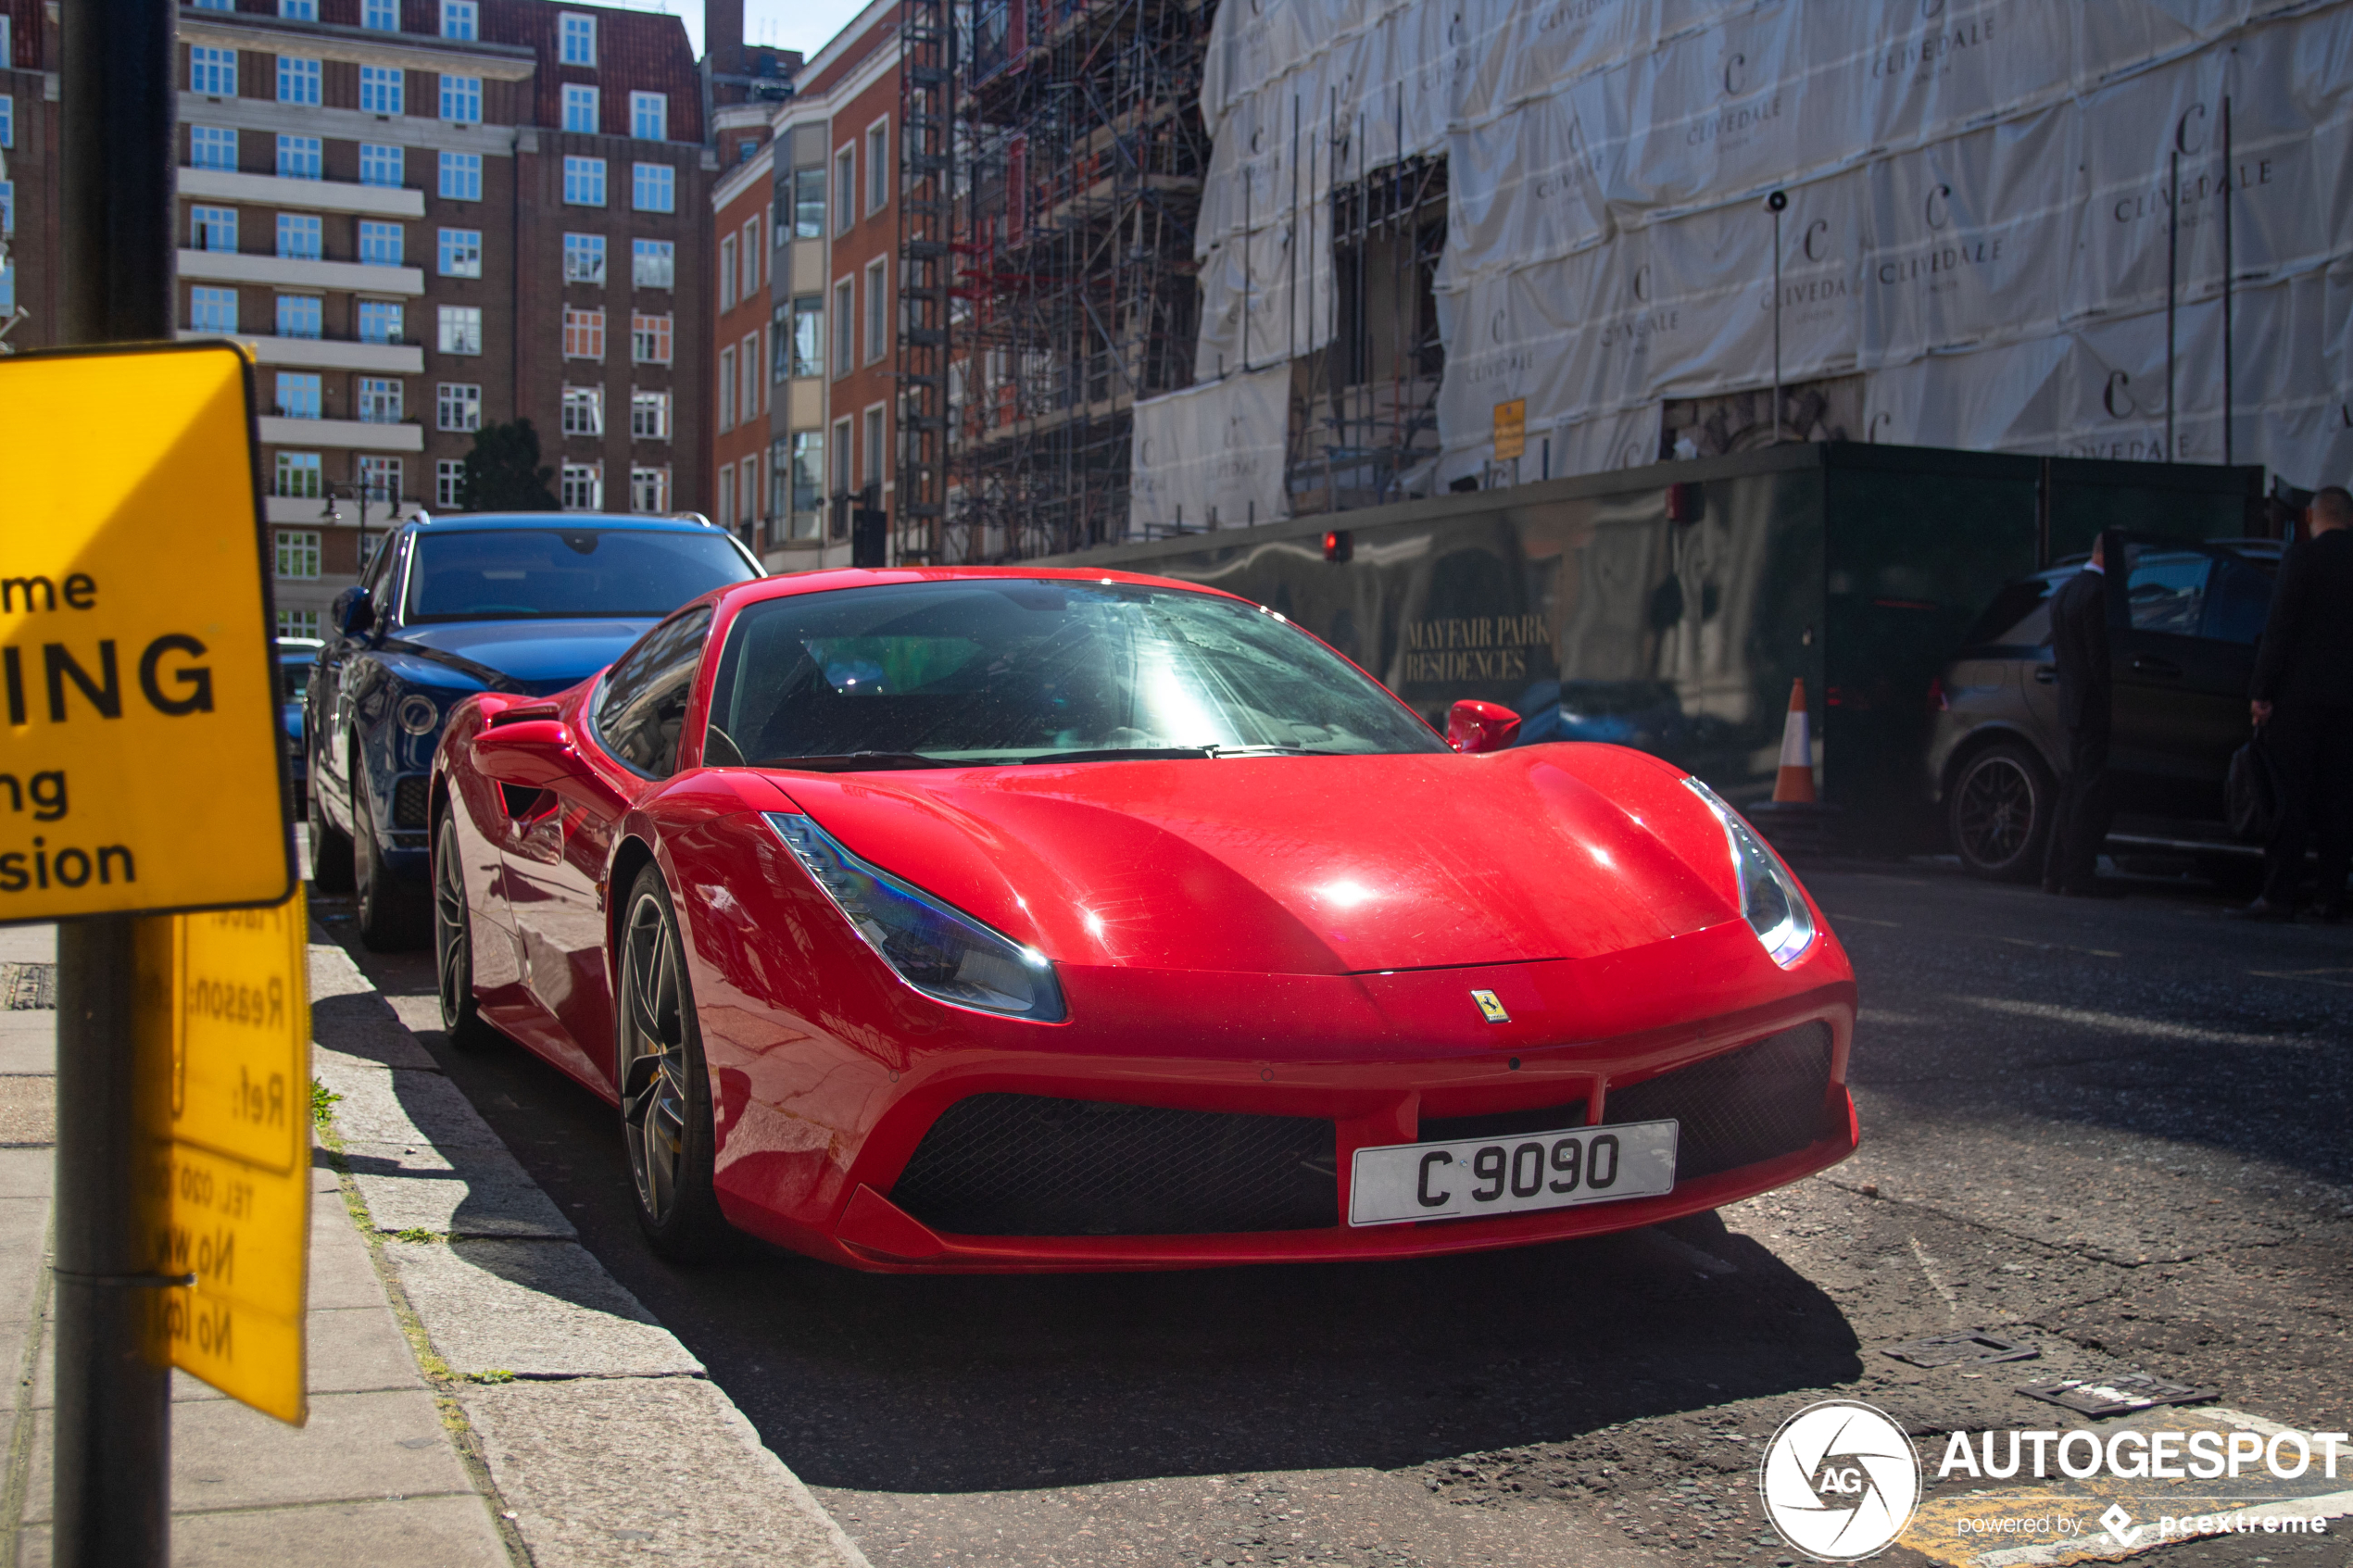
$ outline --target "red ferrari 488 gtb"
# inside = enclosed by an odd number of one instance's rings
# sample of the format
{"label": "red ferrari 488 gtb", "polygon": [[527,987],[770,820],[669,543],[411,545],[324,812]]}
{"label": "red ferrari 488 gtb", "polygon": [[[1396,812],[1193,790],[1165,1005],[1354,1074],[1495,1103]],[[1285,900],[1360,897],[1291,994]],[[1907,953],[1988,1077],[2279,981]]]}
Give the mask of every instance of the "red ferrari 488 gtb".
{"label": "red ferrari 488 gtb", "polygon": [[1681,770],[1635,750],[1572,743],[1514,747],[1510,714],[1458,704],[1450,745],[1371,678],[1277,614],[1226,594],[1127,574],[954,569],[818,572],[721,588],[672,615],[599,676],[552,699],[484,694],[456,711],[439,748],[431,799],[437,947],[444,1022],[461,1044],[510,1035],[615,1103],[645,1233],[668,1256],[707,1252],[731,1225],[831,1261],[886,1271],[1127,1268],[1395,1256],[1516,1245],[1652,1223],[1782,1185],[1844,1158],[1857,1136],[1844,1073],[1856,996],[1849,961],[1797,881],[1729,806]]}

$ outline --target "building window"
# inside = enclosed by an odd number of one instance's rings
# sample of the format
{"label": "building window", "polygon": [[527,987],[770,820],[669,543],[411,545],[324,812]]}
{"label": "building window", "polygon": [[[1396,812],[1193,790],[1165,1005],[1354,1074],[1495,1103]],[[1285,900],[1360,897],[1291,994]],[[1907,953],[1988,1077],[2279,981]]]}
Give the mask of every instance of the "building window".
{"label": "building window", "polygon": [[14,232],[14,212],[13,182],[0,182],[0,238]]}
{"label": "building window", "polygon": [[237,249],[237,209],[199,205],[191,207],[192,242],[195,248],[205,251],[234,253]]}
{"label": "building window", "polygon": [[606,163],[602,158],[566,157],[563,161],[562,200],[565,204],[600,207],[606,205]]}
{"label": "building window", "polygon": [[635,363],[669,364],[673,355],[673,317],[668,314],[651,314],[638,313],[632,316],[632,358]]}
{"label": "building window", "polygon": [[[233,0],[194,0],[195,9],[206,10],[229,11],[233,9]],[[0,68],[5,68],[9,58],[6,50],[0,48]]]}
{"label": "building window", "polygon": [[834,370],[837,376],[847,375],[854,369],[854,282],[845,278],[836,283],[835,290],[833,330],[836,348]]}
{"label": "building window", "polygon": [[464,465],[462,460],[440,459],[435,463],[435,507],[444,509],[458,509],[459,498],[463,480]]}
{"label": "building window", "polygon": [[634,91],[631,94],[631,115],[632,135],[639,139],[658,141],[667,140],[667,94]]}
{"label": "building window", "polygon": [[824,492],[824,437],[823,432],[804,431],[792,433],[790,464],[791,508],[796,513],[813,512],[819,508]]}
{"label": "building window", "polygon": [[865,277],[865,361],[871,364],[882,358],[888,349],[887,262],[878,259],[868,267]]}
{"label": "building window", "polygon": [[563,235],[563,276],[564,282],[601,285],[606,282],[607,239],[601,235],[568,232]]}
{"label": "building window", "polygon": [[376,31],[398,31],[398,0],[363,0],[361,26],[366,29]]}
{"label": "building window", "polygon": [[669,164],[637,163],[633,166],[633,207],[637,211],[671,212],[675,210],[675,171]]}
{"label": "building window", "polygon": [[444,277],[480,278],[483,274],[483,250],[482,231],[444,228],[438,231],[438,271]]}
{"label": "building window", "polygon": [[567,463],[561,466],[560,483],[560,503],[565,510],[601,510],[601,465]]}
{"label": "building window", "polygon": [[400,458],[362,455],[358,459],[358,478],[364,499],[369,502],[397,505],[401,495],[402,462]]}
{"label": "building window", "polygon": [[755,332],[744,337],[738,354],[738,378],[739,406],[746,420],[761,412],[760,395],[763,382],[761,371],[760,332]]}
{"label": "building window", "polygon": [[601,386],[568,386],[561,393],[560,431],[566,436],[601,436],[603,433],[603,390]]}
{"label": "building window", "polygon": [[196,94],[223,98],[236,97],[237,92],[235,50],[192,45],[190,52],[191,67],[190,91]]}
{"label": "building window", "polygon": [[852,446],[852,421],[847,416],[836,420],[833,427],[834,448],[837,455],[837,486],[834,493],[837,495],[847,494],[849,489],[849,461]]}
{"label": "building window", "polygon": [[465,124],[479,124],[483,118],[482,78],[444,74],[439,79],[439,117],[442,120]]}
{"label": "building window", "polygon": [[853,147],[844,147],[837,153],[834,200],[836,214],[835,231],[837,234],[847,233],[855,219],[855,156]]}
{"label": "building window", "polygon": [[633,467],[631,470],[631,502],[633,510],[641,513],[661,513],[669,510],[669,471],[666,468]]}
{"label": "building window", "polygon": [[280,530],[275,534],[276,552],[275,575],[282,580],[315,580],[321,575],[321,535],[316,530]]}
{"label": "building window", "polygon": [[824,238],[825,191],[825,176],[823,169],[813,167],[795,170],[793,178],[793,238],[806,240]]}
{"label": "building window", "polygon": [[562,332],[562,354],[564,358],[600,360],[604,358],[605,313],[602,309],[582,309],[566,307],[563,314]]}
{"label": "building window", "polygon": [[737,160],[739,164],[750,161],[757,153],[761,143],[755,139],[742,139],[737,144]]}
{"label": "building window", "polygon": [[444,38],[461,41],[478,41],[478,7],[475,0],[442,0],[440,33]]}
{"label": "building window", "polygon": [[319,296],[282,295],[276,297],[276,335],[288,338],[317,339],[321,335],[321,300]]}
{"label": "building window", "polygon": [[233,333],[237,331],[237,292],[231,288],[214,288],[198,286],[192,289],[191,327],[197,332]]}
{"label": "building window", "polygon": [[0,149],[13,148],[15,144],[13,131],[13,96],[9,94],[0,94]]}
{"label": "building window", "polygon": [[362,300],[357,306],[358,337],[361,343],[383,345],[398,345],[404,341],[404,306],[396,302]]}
{"label": "building window", "polygon": [[754,520],[758,511],[758,471],[760,459],[756,457],[747,457],[740,462],[740,509],[737,520],[748,524]]}
{"label": "building window", "polygon": [[726,236],[720,241],[719,280],[720,307],[723,311],[733,307],[736,301],[736,242],[734,236]]}
{"label": "building window", "polygon": [[736,350],[731,347],[722,349],[719,356],[718,405],[718,424],[721,431],[731,430],[736,423]]}
{"label": "building window", "polygon": [[275,376],[275,413],[279,418],[316,420],[321,417],[322,401],[321,377],[317,373],[280,371]]}
{"label": "building window", "polygon": [[787,437],[778,436],[771,442],[768,452],[768,513],[773,518],[781,517],[789,512]]}
{"label": "building window", "polygon": [[319,454],[280,451],[275,458],[274,484],[272,494],[280,497],[318,499],[321,495],[321,461]]}
{"label": "building window", "polygon": [[316,59],[280,56],[277,60],[277,102],[295,105],[316,106],[321,104],[321,62]]}
{"label": "building window", "polygon": [[483,159],[481,155],[447,152],[439,153],[439,195],[445,199],[474,201],[482,199]]}
{"label": "building window", "polygon": [[322,163],[321,140],[318,137],[279,134],[276,139],[276,173],[283,178],[318,180],[322,178]]}
{"label": "building window", "polygon": [[887,148],[888,127],[887,122],[869,128],[866,145],[867,173],[866,212],[869,217],[881,213],[888,204],[890,184]]}
{"label": "building window", "polygon": [[400,69],[362,65],[359,69],[359,106],[362,111],[386,115],[404,114],[404,87],[405,74]]}
{"label": "building window", "polygon": [[317,21],[316,0],[279,0],[279,14],[281,19],[306,21]]}
{"label": "building window", "polygon": [[358,379],[357,387],[358,418],[361,422],[382,424],[398,423],[403,420],[404,387],[402,382],[396,379],[362,377]]}
{"label": "building window", "polygon": [[318,260],[322,257],[322,220],[317,215],[278,214],[276,224],[276,254],[280,258]]}
{"label": "building window", "polygon": [[364,265],[401,266],[404,258],[404,228],[398,223],[361,220],[358,224],[359,259]]}
{"label": "building window", "polygon": [[561,16],[560,22],[560,62],[564,65],[592,67],[596,65],[596,25],[594,18],[568,13]]}
{"label": "building window", "polygon": [[635,439],[665,440],[671,438],[671,394],[661,391],[633,390],[631,405],[631,434]]}
{"label": "building window", "polygon": [[275,612],[276,635],[283,637],[304,637],[316,639],[320,633],[320,612],[316,610],[299,610],[281,609]]}
{"label": "building window", "polygon": [[482,309],[478,307],[440,306],[438,309],[438,328],[437,342],[439,353],[454,355],[478,355],[482,353]]}
{"label": "building window", "polygon": [[404,147],[395,144],[363,144],[359,147],[359,167],[360,182],[363,185],[395,188],[403,186],[405,176]]}
{"label": "building window", "polygon": [[236,169],[236,133],[234,130],[196,125],[191,127],[191,164],[194,168],[230,170]]}
{"label": "building window", "polygon": [[759,292],[761,282],[761,246],[760,241],[762,223],[757,219],[746,222],[741,232],[740,259],[741,295],[748,300]]}
{"label": "building window", "polygon": [[674,242],[636,239],[633,241],[633,282],[637,288],[673,288],[674,268]]}
{"label": "building window", "polygon": [[481,429],[482,392],[479,384],[442,383],[436,388],[436,427],[445,432],[472,432]]}
{"label": "building window", "polygon": [[596,133],[598,129],[598,90],[591,85],[567,84],[562,87],[561,121],[563,130],[569,132]]}
{"label": "building window", "polygon": [[718,493],[719,519],[723,523],[732,521],[736,503],[736,474],[733,465],[723,465],[718,473]]}
{"label": "building window", "polygon": [[864,415],[863,482],[870,486],[878,486],[883,477],[885,451],[885,410],[881,406],[867,408]]}

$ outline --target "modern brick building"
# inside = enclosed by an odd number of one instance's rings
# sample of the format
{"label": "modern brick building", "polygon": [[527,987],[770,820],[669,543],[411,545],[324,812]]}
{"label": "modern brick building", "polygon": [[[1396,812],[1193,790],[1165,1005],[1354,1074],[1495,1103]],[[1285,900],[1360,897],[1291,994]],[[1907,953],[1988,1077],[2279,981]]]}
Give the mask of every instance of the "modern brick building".
{"label": "modern brick building", "polygon": [[[231,336],[255,345],[264,408],[262,472],[279,555],[279,602],[286,630],[306,630],[358,568],[362,534],[420,508],[456,509],[459,469],[482,425],[528,418],[561,506],[573,509],[709,510],[711,191],[720,157],[707,132],[707,102],[746,98],[741,80],[779,66],[741,47],[741,0],[721,0],[710,20],[735,82],[712,82],[675,17],[545,0],[196,0],[179,8],[179,307],[182,336]],[[35,0],[4,0],[17,69],[0,76],[14,110],[15,303],[28,313],[10,339],[19,348],[55,341],[57,29]]]}
{"label": "modern brick building", "polygon": [[711,516],[736,531],[756,550],[764,546],[763,525],[771,515],[766,503],[772,340],[769,273],[774,251],[774,196],[768,135],[771,106],[749,105],[720,112],[723,119],[740,118],[750,123],[729,126],[722,134],[722,148],[750,149],[719,178],[712,194],[715,220],[713,290],[715,337],[705,358],[712,377],[712,479],[704,488],[714,499]]}

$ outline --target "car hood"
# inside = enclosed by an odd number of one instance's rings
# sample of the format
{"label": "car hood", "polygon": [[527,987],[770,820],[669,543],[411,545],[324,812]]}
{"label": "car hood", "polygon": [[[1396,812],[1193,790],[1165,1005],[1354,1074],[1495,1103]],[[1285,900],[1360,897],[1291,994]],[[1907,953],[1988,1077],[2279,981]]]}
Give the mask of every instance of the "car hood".
{"label": "car hood", "polygon": [[1722,828],[1671,768],[1642,754],[1604,746],[1547,745],[1491,754],[1147,761],[846,775],[770,774],[793,801],[854,852],[1063,961],[1173,969],[1340,973],[1591,957],[1669,938],[1738,918]]}
{"label": "car hood", "polygon": [[426,660],[489,689],[547,695],[566,689],[610,664],[656,622],[654,618],[633,619],[468,621],[406,627],[384,648]]}

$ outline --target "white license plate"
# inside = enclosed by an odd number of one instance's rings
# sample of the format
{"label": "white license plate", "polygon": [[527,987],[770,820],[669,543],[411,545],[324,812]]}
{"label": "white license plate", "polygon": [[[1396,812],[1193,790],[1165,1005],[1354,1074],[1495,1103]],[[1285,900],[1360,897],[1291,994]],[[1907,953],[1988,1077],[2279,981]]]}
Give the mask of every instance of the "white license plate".
{"label": "white license plate", "polygon": [[1483,1139],[1363,1148],[1353,1155],[1349,1220],[1353,1226],[1529,1211],[1665,1194],[1674,1186],[1679,1123],[1672,1120]]}

